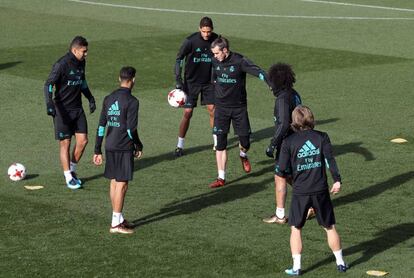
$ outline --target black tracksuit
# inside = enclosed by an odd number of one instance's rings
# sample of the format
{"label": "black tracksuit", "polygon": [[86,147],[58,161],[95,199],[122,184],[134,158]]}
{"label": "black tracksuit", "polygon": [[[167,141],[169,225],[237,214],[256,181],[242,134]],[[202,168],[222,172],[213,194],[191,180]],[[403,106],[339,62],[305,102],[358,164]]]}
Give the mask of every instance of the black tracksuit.
{"label": "black tracksuit", "polygon": [[[186,38],[181,47],[177,55],[175,67],[175,75],[177,83],[194,84],[202,85],[211,83],[211,64],[213,55],[211,51],[211,43],[219,36],[215,33],[212,33],[208,40],[204,40],[199,32],[196,32]],[[185,60],[184,82],[182,81],[181,72]]]}
{"label": "black tracksuit", "polygon": [[[83,93],[88,100],[94,102],[94,99],[88,87],[85,76],[85,60],[81,61],[77,60],[75,56],[70,51],[55,63],[49,76],[45,83],[44,92],[46,104],[51,103],[53,99],[54,103],[56,108],[62,111],[82,109],[81,93]],[[53,98],[53,87],[55,87],[55,93],[54,100]]]}
{"label": "black tracksuit", "polygon": [[332,148],[329,137],[326,133],[314,130],[305,130],[296,132],[284,139],[282,145],[278,163],[276,166],[276,175],[283,176],[291,174],[293,178],[293,195],[303,195],[316,194],[328,191],[327,177],[325,167],[329,168],[334,182],[341,181],[341,179],[337,165],[333,155]]}
{"label": "black tracksuit", "polygon": [[103,138],[105,134],[105,129],[107,129],[105,147],[106,151],[119,152],[128,152],[136,150],[141,151],[143,147],[137,132],[139,103],[138,99],[133,96],[130,89],[122,87],[105,97],[99,121],[99,125],[97,133],[95,148],[95,154],[100,154],[102,153],[101,149]]}

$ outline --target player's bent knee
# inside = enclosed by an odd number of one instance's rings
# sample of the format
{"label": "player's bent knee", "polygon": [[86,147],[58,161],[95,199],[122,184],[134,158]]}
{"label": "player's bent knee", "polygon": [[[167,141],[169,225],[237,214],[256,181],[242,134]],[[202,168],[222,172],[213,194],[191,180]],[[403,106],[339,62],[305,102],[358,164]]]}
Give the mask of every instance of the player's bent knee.
{"label": "player's bent knee", "polygon": [[239,147],[241,151],[246,152],[249,150],[250,146],[250,138],[247,134],[247,136],[239,136]]}
{"label": "player's bent knee", "polygon": [[217,135],[217,141],[216,150],[221,151],[225,150],[227,146],[227,134],[221,134]]}

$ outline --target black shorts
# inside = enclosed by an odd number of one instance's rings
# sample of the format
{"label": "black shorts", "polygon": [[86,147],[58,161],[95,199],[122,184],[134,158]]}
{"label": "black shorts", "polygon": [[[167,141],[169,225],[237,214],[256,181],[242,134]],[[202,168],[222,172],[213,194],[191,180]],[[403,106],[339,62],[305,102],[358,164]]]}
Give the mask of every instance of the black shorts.
{"label": "black shorts", "polygon": [[60,109],[56,109],[56,114],[53,120],[54,121],[55,135],[55,139],[58,140],[70,139],[75,133],[80,133],[87,134],[87,122],[84,110],[81,108],[79,109],[63,111]]}
{"label": "black shorts", "polygon": [[246,106],[242,107],[233,108],[225,107],[220,107],[216,106],[214,116],[214,124],[213,133],[218,135],[223,134],[228,134],[230,127],[230,123],[232,123],[235,134],[239,136],[246,136],[250,135],[251,131],[248,114]]}
{"label": "black shorts", "polygon": [[129,181],[133,179],[134,163],[134,159],[133,152],[118,152],[106,151],[106,160],[105,167],[104,176],[109,179],[114,179],[118,182],[124,182]]}
{"label": "black shorts", "polygon": [[184,108],[192,108],[197,107],[197,103],[199,94],[201,93],[201,105],[210,105],[215,103],[215,96],[214,85],[212,84],[203,84],[205,85],[197,84],[185,84],[184,89],[184,90],[187,94],[187,100],[183,107]]}
{"label": "black shorts", "polygon": [[319,224],[324,227],[327,228],[335,224],[335,217],[332,203],[330,198],[329,191],[311,195],[297,195],[293,194],[289,213],[289,224],[298,228],[302,228],[306,221],[307,212],[310,207],[314,207],[316,214],[316,218]]}

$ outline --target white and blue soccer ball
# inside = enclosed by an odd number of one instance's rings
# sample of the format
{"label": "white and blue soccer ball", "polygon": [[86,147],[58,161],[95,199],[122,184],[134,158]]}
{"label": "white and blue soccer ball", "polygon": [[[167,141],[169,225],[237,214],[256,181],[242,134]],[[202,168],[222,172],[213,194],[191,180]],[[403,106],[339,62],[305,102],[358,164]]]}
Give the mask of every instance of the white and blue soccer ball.
{"label": "white and blue soccer ball", "polygon": [[186,96],[185,92],[179,89],[174,89],[168,93],[168,102],[172,107],[177,108],[183,106],[186,102]]}
{"label": "white and blue soccer ball", "polygon": [[20,163],[12,163],[8,169],[8,174],[9,178],[13,181],[18,181],[23,180],[26,176],[26,170],[25,166]]}

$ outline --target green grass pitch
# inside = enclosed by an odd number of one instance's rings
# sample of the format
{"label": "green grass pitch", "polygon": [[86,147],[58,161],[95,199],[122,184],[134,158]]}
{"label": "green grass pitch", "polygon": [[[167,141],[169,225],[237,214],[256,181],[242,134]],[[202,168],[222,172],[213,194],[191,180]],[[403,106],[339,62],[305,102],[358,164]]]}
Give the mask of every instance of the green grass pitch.
{"label": "green grass pitch", "polygon": [[[288,226],[262,224],[261,219],[274,211],[273,164],[263,153],[272,134],[274,98],[259,79],[248,78],[248,107],[253,130],[250,154],[252,172],[246,176],[242,171],[235,139],[231,133],[227,177],[229,185],[213,191],[207,186],[217,175],[206,109],[196,108],[186,140],[186,155],[176,160],[172,157],[182,111],[167,106],[167,92],[174,86],[173,67],[178,49],[185,37],[196,30],[200,17],[207,14],[213,18],[216,32],[229,37],[232,51],[241,52],[266,70],[273,62],[282,61],[292,64],[297,74],[296,87],[306,104],[314,110],[318,129],[329,132],[343,179],[343,191],[333,198],[346,261],[353,267],[343,277],[366,277],[365,271],[373,269],[389,271],[389,277],[411,277],[413,272],[414,222],[413,196],[414,174],[414,2],[405,0],[361,0],[319,1],[281,0],[237,1],[91,0],[100,5],[64,0],[49,1],[41,0],[0,0],[0,173],[0,277],[285,277],[283,270],[291,265]],[[108,194],[108,181],[102,176],[103,168],[93,166],[91,161],[99,112],[88,116],[90,142],[79,166],[78,175],[85,180],[85,189],[73,192],[65,188],[58,156],[58,145],[54,139],[51,118],[46,115],[42,87],[54,62],[65,53],[72,38],[80,33],[90,42],[87,69],[88,83],[100,107],[104,96],[117,87],[117,74],[122,65],[132,65],[138,69],[135,91],[141,102],[139,133],[144,144],[144,156],[136,165],[135,177],[127,194],[124,212],[128,220],[141,223],[132,236],[112,235],[108,233],[111,210]],[[306,277],[333,277],[336,273],[334,259],[326,243],[325,234],[315,221],[309,221],[304,228],[304,246],[302,264]],[[10,181],[5,173],[12,162],[21,162],[28,168],[28,179],[15,183]],[[409,141],[405,144],[392,144],[389,139],[401,136]],[[44,185],[43,190],[27,191],[23,185]]]}

